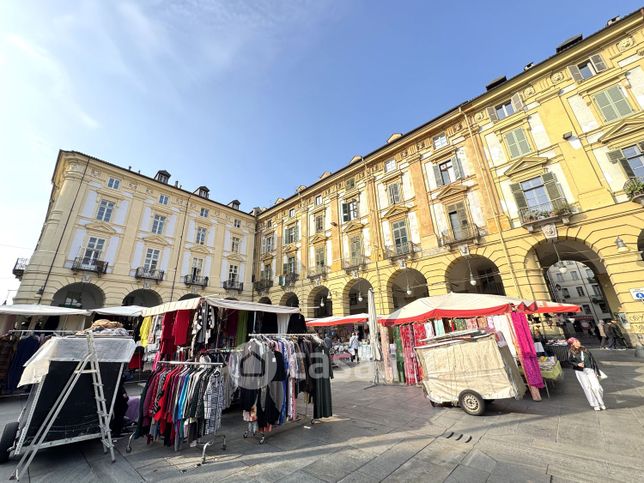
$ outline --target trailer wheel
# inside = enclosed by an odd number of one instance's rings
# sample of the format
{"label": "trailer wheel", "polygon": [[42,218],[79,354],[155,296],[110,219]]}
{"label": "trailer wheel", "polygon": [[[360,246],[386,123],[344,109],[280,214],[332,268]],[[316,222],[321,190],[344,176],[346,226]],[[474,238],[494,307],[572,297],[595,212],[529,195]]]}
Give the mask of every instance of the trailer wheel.
{"label": "trailer wheel", "polygon": [[485,410],[485,402],[481,396],[474,391],[470,390],[466,390],[461,393],[459,397],[459,404],[462,409],[468,414],[476,416],[479,416],[483,414]]}
{"label": "trailer wheel", "polygon": [[19,424],[18,422],[12,422],[5,425],[3,431],[2,435],[0,438],[0,463],[6,463],[9,459],[9,450],[14,444],[17,433],[18,432]]}

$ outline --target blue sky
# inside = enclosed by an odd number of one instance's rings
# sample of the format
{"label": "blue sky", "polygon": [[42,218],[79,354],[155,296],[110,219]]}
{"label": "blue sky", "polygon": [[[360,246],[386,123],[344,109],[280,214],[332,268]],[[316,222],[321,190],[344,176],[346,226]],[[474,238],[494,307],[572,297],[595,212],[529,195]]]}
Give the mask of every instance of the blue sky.
{"label": "blue sky", "polygon": [[309,185],[326,170],[333,171],[345,165],[356,154],[365,154],[383,145],[392,132],[406,132],[484,90],[485,83],[501,75],[513,76],[529,62],[548,58],[560,42],[577,33],[589,34],[603,27],[610,17],[630,13],[641,6],[636,1],[557,1],[525,2],[335,0],[246,0],[34,1],[0,1],[0,143],[3,169],[0,184],[0,304],[17,284],[10,273],[16,257],[30,255],[39,234],[49,197],[51,176],[58,149],[78,150],[149,175],[166,168],[187,189],[206,184],[217,201],[241,200],[243,209],[270,205],[278,197],[292,195],[299,184]]}

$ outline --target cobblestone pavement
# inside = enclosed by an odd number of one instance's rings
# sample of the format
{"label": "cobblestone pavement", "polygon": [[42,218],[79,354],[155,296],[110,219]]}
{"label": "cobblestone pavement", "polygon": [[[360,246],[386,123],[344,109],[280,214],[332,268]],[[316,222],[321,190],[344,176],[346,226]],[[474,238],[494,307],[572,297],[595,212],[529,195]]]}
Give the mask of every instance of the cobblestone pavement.
{"label": "cobblestone pavement", "polygon": [[[457,408],[431,408],[420,387],[382,386],[369,388],[369,363],[337,371],[333,384],[334,417],[312,426],[308,420],[283,427],[268,435],[264,444],[241,437],[245,428],[238,411],[224,414],[223,428],[229,441],[225,452],[217,444],[208,450],[208,463],[200,465],[200,449],[190,448],[177,452],[158,443],[147,445],[143,438],[134,442],[132,453],[125,453],[125,441],[118,441],[117,461],[112,465],[96,441],[45,450],[38,454],[30,470],[29,480],[50,482],[209,481],[313,482],[398,481],[494,482],[515,481],[642,481],[644,472],[644,365],[642,360],[633,358],[633,351],[615,352],[594,350],[609,378],[604,383],[607,411],[595,412],[588,406],[572,371],[567,368],[564,380],[542,402],[506,400],[496,401],[483,417],[470,417]],[[15,420],[24,401],[5,400],[0,403],[0,422]],[[12,460],[0,468],[0,477],[8,478],[17,462]]]}

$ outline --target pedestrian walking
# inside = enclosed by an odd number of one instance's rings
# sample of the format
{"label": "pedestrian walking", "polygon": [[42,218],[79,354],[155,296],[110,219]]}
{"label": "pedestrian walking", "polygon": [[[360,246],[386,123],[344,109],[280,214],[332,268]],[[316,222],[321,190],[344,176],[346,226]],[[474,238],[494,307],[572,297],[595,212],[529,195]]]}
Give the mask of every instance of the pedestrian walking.
{"label": "pedestrian walking", "polygon": [[569,349],[568,356],[568,360],[575,372],[577,378],[591,407],[596,411],[605,410],[606,408],[603,399],[603,389],[599,381],[600,377],[605,377],[599,368],[594,358],[589,350],[581,345],[580,341],[574,337],[568,339]]}
{"label": "pedestrian walking", "polygon": [[359,338],[357,332],[353,332],[349,341],[349,351],[351,355],[351,361],[354,362],[359,363],[359,356],[358,352],[359,348]]}
{"label": "pedestrian walking", "polygon": [[605,348],[607,344],[607,339],[605,327],[606,322],[604,320],[600,320],[597,328],[600,339],[600,348]]}
{"label": "pedestrian walking", "polygon": [[[614,332],[615,348],[618,350],[624,350],[628,347],[619,323],[615,320],[613,318],[610,322]],[[619,344],[619,348],[617,347]]]}

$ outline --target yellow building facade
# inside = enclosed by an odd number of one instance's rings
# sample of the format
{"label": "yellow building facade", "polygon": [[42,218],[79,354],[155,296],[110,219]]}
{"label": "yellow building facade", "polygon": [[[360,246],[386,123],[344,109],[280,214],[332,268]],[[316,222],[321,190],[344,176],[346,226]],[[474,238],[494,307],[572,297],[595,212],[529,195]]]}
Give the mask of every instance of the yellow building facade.
{"label": "yellow building facade", "polygon": [[486,92],[406,134],[393,134],[384,146],[365,156],[355,156],[344,168],[334,173],[325,172],[312,186],[300,186],[295,194],[258,214],[255,262],[255,290],[262,301],[300,306],[307,317],[366,312],[366,292],[373,287],[379,312],[387,313],[421,296],[443,294],[449,291],[497,293],[542,300],[558,299],[555,287],[549,285],[544,271],[565,260],[582,261],[592,272],[605,300],[630,334],[644,334],[644,301],[637,299],[638,289],[644,289],[644,76],[644,38],[642,13],[638,12],[612,23],[587,39],[574,38],[557,47],[552,57],[508,80],[502,77],[488,86]]}
{"label": "yellow building facade", "polygon": [[254,250],[255,216],[239,211],[239,201],[224,205],[210,199],[208,187],[202,186],[191,192],[172,182],[170,173],[161,170],[152,178],[78,152],[60,151],[52,179],[53,187],[44,225],[36,248],[27,266],[13,271],[22,281],[13,303],[38,303],[89,309],[106,306],[133,305],[151,306],[166,302],[207,294],[250,300],[252,296],[252,255]]}

